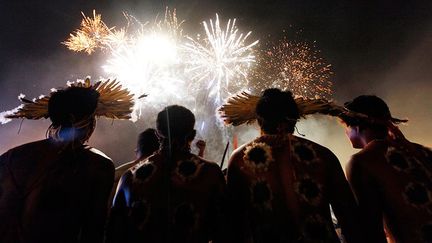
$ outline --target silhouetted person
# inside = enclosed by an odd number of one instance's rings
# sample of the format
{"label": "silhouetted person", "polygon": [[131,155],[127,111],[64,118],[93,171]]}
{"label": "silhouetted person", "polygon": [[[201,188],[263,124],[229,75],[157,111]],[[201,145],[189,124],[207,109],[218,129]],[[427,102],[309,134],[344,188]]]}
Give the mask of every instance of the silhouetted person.
{"label": "silhouetted person", "polygon": [[114,175],[114,166],[110,159],[101,152],[84,144],[90,137],[94,130],[96,121],[94,116],[100,94],[92,88],[72,87],[54,93],[49,100],[48,109],[49,116],[52,122],[48,132],[49,138],[15,147],[3,154],[0,159],[0,242],[102,242],[108,197],[112,187]]}
{"label": "silhouetted person", "polygon": [[137,164],[141,160],[143,160],[151,155],[159,149],[159,140],[155,129],[149,128],[139,134],[135,151],[136,156],[136,160],[121,165],[116,167],[115,174],[115,180],[114,184],[117,185],[118,182],[123,174],[130,168]]}
{"label": "silhouetted person", "polygon": [[[129,169],[134,166],[142,160],[144,160],[155,152],[159,149],[159,139],[156,133],[156,130],[152,128],[149,128],[139,134],[136,149],[135,148],[136,160],[123,164],[115,168],[115,176],[113,190],[112,194],[110,198],[110,202],[112,202],[113,197],[116,191],[118,183],[122,175]],[[205,141],[199,139],[195,144],[198,149],[198,156],[203,157],[206,145]]]}
{"label": "silhouetted person", "polygon": [[[432,242],[432,151],[418,144],[408,142],[394,124],[402,121],[392,117],[386,103],[378,97],[362,95],[344,105],[349,110],[367,115],[368,119],[348,117],[342,118],[346,125],[346,133],[354,148],[363,149],[353,156],[347,166],[347,176],[358,201],[365,227],[365,234],[369,237],[367,242],[386,242],[384,227],[388,230],[391,239],[396,242]],[[388,136],[390,131],[392,137]]]}
{"label": "silhouetted person", "polygon": [[225,184],[223,176],[217,164],[206,161],[190,152],[190,145],[195,136],[194,124],[196,119],[191,111],[181,106],[174,105],[164,108],[157,116],[157,132],[161,139],[161,146],[159,151],[130,169],[121,178],[115,198],[111,214],[107,237],[109,242],[210,242],[220,242],[220,238],[225,237],[223,229],[226,225],[223,219]]}
{"label": "silhouetted person", "polygon": [[136,159],[133,161],[125,163],[115,168],[115,173],[114,180],[113,189],[110,196],[109,203],[110,201],[109,207],[110,209],[112,205],[112,201],[116,191],[119,181],[121,177],[126,171],[151,155],[159,149],[159,140],[156,134],[156,130],[152,128],[149,128],[139,134],[136,145],[135,152]]}
{"label": "silhouetted person", "polygon": [[330,150],[313,142],[293,135],[295,125],[300,116],[296,103],[289,91],[282,92],[278,89],[269,89],[264,91],[256,107],[256,111],[261,132],[261,136],[234,151],[229,161],[227,178],[228,190],[231,200],[231,209],[233,236],[233,242],[340,242],[333,226],[329,205],[330,203],[348,242],[361,242],[356,234],[355,201],[338,160]]}

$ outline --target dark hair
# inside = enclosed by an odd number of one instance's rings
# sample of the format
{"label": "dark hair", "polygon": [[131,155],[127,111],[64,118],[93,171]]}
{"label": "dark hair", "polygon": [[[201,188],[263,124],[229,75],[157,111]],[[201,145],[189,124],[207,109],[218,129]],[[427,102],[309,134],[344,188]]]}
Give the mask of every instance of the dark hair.
{"label": "dark hair", "polygon": [[92,89],[80,87],[69,87],[69,88],[55,92],[51,96],[49,100],[48,107],[48,113],[54,127],[60,126],[67,127],[72,126],[72,124],[82,120],[87,119],[94,114],[96,109],[99,96],[98,92]]}
{"label": "dark hair", "polygon": [[182,139],[186,138],[191,135],[194,130],[195,121],[195,117],[193,113],[188,109],[182,106],[176,105],[166,106],[161,112],[158,113],[157,120],[157,128],[158,132],[161,136],[166,137],[170,136],[172,138]]}
{"label": "dark hair", "polygon": [[288,132],[294,132],[294,127],[297,121],[300,117],[297,105],[290,91],[282,91],[275,88],[266,89],[263,93],[257,104],[256,109],[257,119],[260,126],[263,131],[270,134],[274,134],[277,133],[277,128],[279,124],[284,123],[288,123]]}
{"label": "dark hair", "polygon": [[158,150],[159,146],[159,142],[158,138],[156,134],[156,130],[152,128],[149,128],[139,134],[137,142],[137,149],[140,153],[145,155],[150,154]]}
{"label": "dark hair", "polygon": [[345,108],[351,111],[359,113],[366,115],[370,118],[375,118],[382,123],[377,122],[373,123],[365,120],[366,119],[360,119],[347,116],[344,116],[340,119],[348,126],[358,126],[362,128],[368,127],[367,128],[371,129],[377,133],[379,137],[383,138],[387,136],[387,126],[382,122],[392,121],[392,117],[388,106],[382,99],[374,95],[362,95],[357,97],[351,101],[344,104]]}

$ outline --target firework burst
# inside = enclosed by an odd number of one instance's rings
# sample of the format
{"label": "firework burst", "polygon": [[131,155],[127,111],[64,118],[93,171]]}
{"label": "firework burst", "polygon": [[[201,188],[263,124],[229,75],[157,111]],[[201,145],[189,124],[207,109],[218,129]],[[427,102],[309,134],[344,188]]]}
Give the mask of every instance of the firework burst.
{"label": "firework burst", "polygon": [[106,38],[111,32],[110,28],[103,22],[100,14],[96,14],[96,10],[93,10],[93,17],[87,17],[82,11],[83,19],[79,29],[75,30],[75,33],[71,34],[69,38],[64,42],[63,42],[70,50],[78,52],[85,52],[90,55],[95,51],[95,49],[103,47]]}
{"label": "firework burst", "polygon": [[252,48],[258,43],[258,40],[251,42],[248,41],[251,31],[246,34],[240,33],[236,25],[236,20],[229,19],[225,27],[221,27],[218,15],[216,13],[216,19],[208,22],[203,22],[205,33],[205,39],[187,37],[188,41],[184,46],[184,50],[188,56],[186,64],[186,73],[190,75],[192,81],[189,86],[193,90],[197,90],[198,94],[201,91],[206,90],[206,97],[213,98],[216,104],[220,104],[220,102],[231,94],[239,91],[247,86],[248,81],[247,76],[248,71],[255,59]]}
{"label": "firework burst", "polygon": [[[201,39],[198,34],[197,38],[185,37],[182,28],[183,21],[177,20],[176,11],[171,11],[167,8],[163,19],[156,18],[152,23],[147,22],[143,24],[131,15],[125,14],[128,23],[127,27],[119,29],[109,28],[102,20],[101,16],[94,11],[93,18],[87,17],[83,14],[83,19],[80,27],[64,44],[71,50],[92,53],[98,48],[108,50],[110,56],[103,68],[110,75],[123,81],[123,84],[139,96],[144,93],[150,94],[146,101],[154,101],[160,103],[166,103],[168,97],[191,96],[196,98],[213,99],[215,105],[219,105],[228,96],[245,88],[248,83],[247,76],[251,65],[255,60],[252,49],[259,41],[248,41],[251,32],[244,34],[238,30],[235,19],[229,21],[222,27],[217,14],[215,20],[211,19],[207,22],[203,22],[205,38]],[[132,26],[135,31],[130,31]],[[208,102],[197,102],[203,104]],[[140,102],[136,102],[139,107]],[[188,80],[187,84],[184,80]]]}
{"label": "firework burst", "polygon": [[[165,13],[165,17],[161,20],[157,18],[152,22],[143,24],[130,15],[125,15],[128,21],[128,29],[132,26],[138,26],[134,32],[123,35],[120,35],[120,40],[126,40],[121,43],[114,41],[109,44],[111,54],[103,68],[109,75],[124,80],[123,84],[135,93],[137,97],[145,93],[150,95],[145,100],[145,104],[154,108],[159,108],[164,105],[181,100],[185,90],[182,86],[184,82],[181,78],[179,49],[180,43],[183,37],[181,24],[184,22],[177,19],[175,11],[172,12],[167,9]],[[141,117],[141,109],[144,103],[136,98],[135,119]],[[109,35],[110,38],[116,40],[115,35]]]}
{"label": "firework burst", "polygon": [[165,13],[165,15],[163,21],[160,21],[155,24],[156,28],[157,27],[156,31],[161,31],[166,33],[172,38],[178,41],[180,41],[184,38],[182,24],[183,26],[184,20],[178,20],[175,9],[171,12],[167,6]]}
{"label": "firework burst", "polygon": [[283,40],[272,46],[261,51],[258,56],[257,63],[257,68],[253,70],[251,75],[254,80],[254,88],[259,92],[268,87],[275,87],[284,90],[290,90],[296,95],[311,98],[331,98],[332,92],[331,88],[332,86],[331,78],[333,73],[331,69],[331,65],[327,63],[320,55],[320,51],[313,46],[306,43],[292,41],[288,41],[284,38]]}
{"label": "firework burst", "polygon": [[[220,121],[216,119],[214,110],[227,98],[233,94],[244,90],[259,91],[269,87],[276,87],[293,90],[295,94],[307,97],[321,96],[325,98],[331,95],[330,66],[325,63],[313,46],[284,40],[263,50],[254,51],[259,41],[251,39],[251,32],[241,32],[236,25],[236,20],[221,21],[218,17],[202,22],[201,35],[190,34],[184,35],[182,25],[184,21],[178,20],[175,10],[170,12],[167,7],[164,17],[148,21],[143,23],[131,15],[124,13],[127,24],[124,28],[109,27],[102,21],[102,17],[94,11],[92,17],[83,16],[80,28],[74,31],[64,43],[71,51],[91,53],[102,50],[107,57],[103,67],[108,75],[121,81],[121,84],[135,94],[134,99],[135,104],[132,120],[136,121],[139,117],[145,117],[147,122],[164,106],[172,104],[184,105],[192,110],[197,118],[198,136],[206,139],[210,147],[223,149],[220,142],[225,143],[232,131],[222,128]],[[211,155],[211,159],[220,159],[217,152]],[[144,94],[149,94],[143,100],[138,99]]]}
{"label": "firework burst", "polygon": [[101,42],[101,46],[102,45],[112,51],[127,45],[130,40],[127,34],[127,32],[125,28],[120,28],[122,29],[114,29],[110,30],[109,34],[105,36]]}

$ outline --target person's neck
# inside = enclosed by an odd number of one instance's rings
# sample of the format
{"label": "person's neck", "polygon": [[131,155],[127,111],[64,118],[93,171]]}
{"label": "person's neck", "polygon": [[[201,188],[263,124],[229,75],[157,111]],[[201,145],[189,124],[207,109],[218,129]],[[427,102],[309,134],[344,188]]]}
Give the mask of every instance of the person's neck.
{"label": "person's neck", "polygon": [[73,150],[81,148],[85,146],[85,145],[83,142],[79,141],[74,141],[76,140],[70,141],[66,141],[57,139],[50,137],[48,139],[49,143],[53,145],[57,150],[58,148],[58,152],[62,152],[63,151],[72,149]]}
{"label": "person's neck", "polygon": [[285,131],[278,131],[274,133],[268,133],[262,130],[260,130],[260,135],[263,136],[283,136],[292,135],[292,133]]}
{"label": "person's neck", "polygon": [[190,146],[186,143],[187,144],[181,143],[176,142],[178,141],[172,140],[171,143],[168,143],[168,141],[164,142],[162,142],[160,149],[162,151],[170,152],[172,155],[179,154],[190,153]]}
{"label": "person's neck", "polygon": [[361,138],[361,141],[363,148],[369,144],[370,143],[377,140],[382,140],[384,139],[380,137],[375,134],[374,134],[370,132],[366,132]]}

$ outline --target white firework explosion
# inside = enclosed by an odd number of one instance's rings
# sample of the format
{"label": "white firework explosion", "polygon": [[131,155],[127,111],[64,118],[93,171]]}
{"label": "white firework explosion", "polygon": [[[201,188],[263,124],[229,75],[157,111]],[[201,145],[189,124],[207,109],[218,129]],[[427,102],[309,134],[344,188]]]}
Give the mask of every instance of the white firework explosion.
{"label": "white firework explosion", "polygon": [[185,53],[188,57],[186,59],[186,68],[185,72],[191,77],[192,81],[188,86],[197,93],[201,93],[204,89],[207,98],[214,99],[214,103],[218,105],[226,98],[233,93],[238,92],[247,86],[248,81],[247,76],[248,70],[255,61],[255,57],[253,53],[253,48],[258,42],[258,40],[249,42],[248,39],[252,32],[244,34],[240,32],[236,25],[236,19],[229,19],[225,27],[226,28],[222,28],[217,13],[215,20],[210,19],[208,23],[204,21],[203,25],[205,32],[205,38],[201,39],[199,35],[195,38],[187,37],[188,42],[184,46]]}

